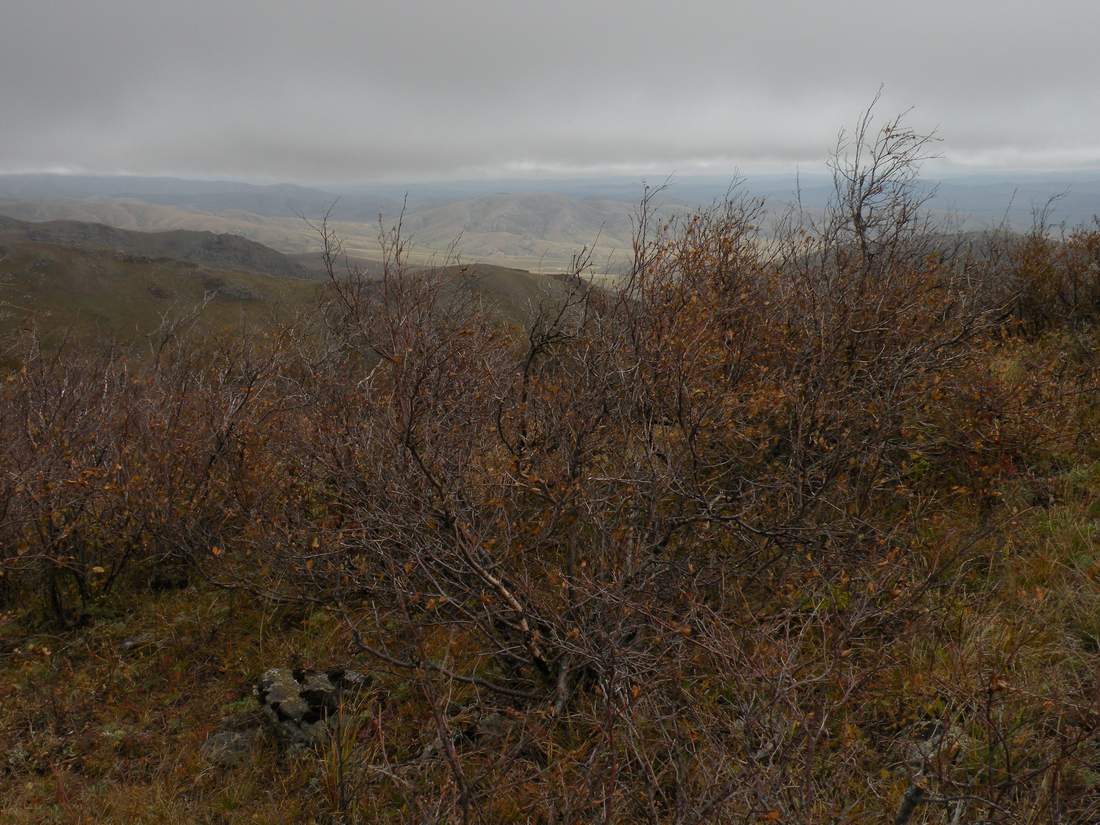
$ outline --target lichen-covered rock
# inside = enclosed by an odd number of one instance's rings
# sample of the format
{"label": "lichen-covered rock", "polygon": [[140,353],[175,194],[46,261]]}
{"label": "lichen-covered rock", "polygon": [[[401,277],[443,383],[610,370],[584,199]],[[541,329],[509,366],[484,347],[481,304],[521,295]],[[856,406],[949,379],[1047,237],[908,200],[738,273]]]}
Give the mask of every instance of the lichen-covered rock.
{"label": "lichen-covered rock", "polygon": [[322,672],[273,668],[262,674],[255,688],[255,695],[267,720],[280,742],[289,747],[310,747],[324,742],[328,734],[328,719],[336,713],[343,698],[358,692],[369,683],[368,677],[355,671],[340,669]]}

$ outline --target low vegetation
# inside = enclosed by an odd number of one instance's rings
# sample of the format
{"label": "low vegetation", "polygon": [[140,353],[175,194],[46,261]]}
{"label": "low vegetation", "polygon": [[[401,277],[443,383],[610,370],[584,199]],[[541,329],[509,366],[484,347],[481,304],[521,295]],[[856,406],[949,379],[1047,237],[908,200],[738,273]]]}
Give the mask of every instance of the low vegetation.
{"label": "low vegetation", "polygon": [[[951,237],[925,218],[916,174],[931,142],[897,119],[876,130],[867,114],[834,155],[835,197],[826,214],[767,216],[764,204],[738,194],[674,224],[656,220],[648,190],[637,212],[632,268],[620,283],[593,286],[586,253],[527,314],[501,316],[474,291],[446,288],[446,273],[409,268],[400,225],[384,237],[380,281],[343,266],[338,239],[322,224],[330,284],[313,316],[197,348],[184,320],[161,331],[150,354],[29,350],[0,386],[1,735],[14,745],[0,768],[4,822],[486,822],[1084,823],[1100,819],[1100,554],[1100,407],[1100,230],[1057,233],[1040,217],[1032,233]],[[201,745],[224,718],[253,708],[251,685],[265,668],[353,666],[371,675],[371,687],[334,713],[331,741],[314,751],[283,752],[269,736],[232,768],[206,765]]]}
{"label": "low vegetation", "polygon": [[260,333],[314,305],[321,290],[318,283],[245,271],[203,267],[185,261],[149,258],[103,250],[24,241],[0,243],[0,364],[9,366],[23,363],[28,338],[34,340],[33,348],[54,354],[66,347],[80,351],[90,346],[104,348],[113,343],[146,350],[167,327],[186,318],[193,319],[192,344],[205,346],[211,336],[233,336],[246,327]]}

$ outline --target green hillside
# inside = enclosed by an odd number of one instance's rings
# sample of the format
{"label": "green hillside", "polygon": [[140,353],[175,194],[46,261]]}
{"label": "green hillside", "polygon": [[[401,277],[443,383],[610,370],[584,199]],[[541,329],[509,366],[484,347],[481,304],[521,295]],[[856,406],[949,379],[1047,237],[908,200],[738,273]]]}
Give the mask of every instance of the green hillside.
{"label": "green hillside", "polygon": [[57,345],[62,339],[135,342],[155,331],[164,317],[185,313],[209,297],[200,322],[211,331],[226,330],[250,323],[264,323],[312,303],[318,294],[318,283],[249,272],[209,268],[181,261],[130,256],[103,250],[81,249],[36,242],[0,243],[0,339],[9,341],[22,332],[36,329],[47,346]]}

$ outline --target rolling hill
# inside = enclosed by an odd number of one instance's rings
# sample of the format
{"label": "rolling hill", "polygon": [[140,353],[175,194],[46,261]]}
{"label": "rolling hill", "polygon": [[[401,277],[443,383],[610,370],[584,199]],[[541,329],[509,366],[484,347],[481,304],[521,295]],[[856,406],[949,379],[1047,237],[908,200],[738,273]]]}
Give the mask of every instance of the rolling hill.
{"label": "rolling hill", "polygon": [[[629,248],[629,217],[632,207],[625,202],[580,200],[552,194],[490,195],[407,211],[404,223],[410,259],[421,265],[450,263],[452,251],[461,261],[490,263],[506,267],[545,272],[559,272],[568,267],[575,252],[599,239],[597,260],[601,266],[609,258],[618,262]],[[64,199],[26,200],[0,197],[0,214],[31,222],[70,221],[98,223],[133,231],[152,232],[184,230],[238,235],[289,255],[316,253],[321,247],[315,230],[301,217],[271,217],[240,211],[206,212],[130,199]],[[380,257],[378,217],[368,221],[341,219],[331,221],[349,254],[362,260]],[[393,221],[398,215],[397,211],[383,214],[383,221]]]}
{"label": "rolling hill", "polygon": [[301,218],[272,218],[241,212],[218,214],[183,209],[172,206],[153,204],[134,199],[94,199],[56,198],[30,200],[0,197],[0,215],[26,222],[76,221],[82,223],[97,223],[134,232],[151,233],[182,230],[237,235],[283,253],[303,253],[320,248],[315,233]]}
{"label": "rolling hill", "polygon": [[211,334],[251,325],[265,325],[313,303],[320,288],[315,282],[247,271],[215,268],[163,258],[153,259],[100,249],[85,249],[27,240],[14,241],[0,240],[0,357],[19,335],[34,328],[44,346],[50,349],[66,339],[79,343],[118,341],[124,343],[139,342],[156,330],[165,316],[177,316],[195,307],[208,295],[211,299],[201,315],[200,326]]}
{"label": "rolling hill", "polygon": [[[142,233],[77,222],[28,223],[0,217],[0,356],[21,333],[34,329],[47,349],[67,339],[79,342],[138,342],[156,330],[165,316],[180,315],[209,298],[199,323],[210,333],[230,331],[247,325],[262,326],[313,306],[324,291],[317,254],[289,257],[238,236],[191,232]],[[518,269],[479,264],[470,266],[448,266],[436,270],[446,302],[469,297],[506,323],[524,323],[541,304],[561,299],[567,288],[563,280]],[[367,260],[355,260],[368,277],[379,275],[378,264]],[[411,275],[422,275],[424,268],[413,268]]]}
{"label": "rolling hill", "polygon": [[[408,191],[404,224],[411,260],[421,264],[450,262],[452,252],[463,262],[473,261],[541,272],[559,272],[568,267],[575,252],[598,241],[594,263],[598,269],[616,272],[629,257],[632,216],[643,186],[639,180],[621,178],[589,181],[516,181],[416,184],[406,190],[393,184],[345,187],[338,192],[287,184],[261,186],[231,181],[203,181],[156,178],[49,175],[0,175],[0,214],[29,221],[74,220],[145,232],[188,230],[239,235],[283,253],[300,255],[320,249],[316,232],[302,218],[315,219],[332,207],[332,223],[352,256],[367,260],[379,257],[379,215],[387,225],[398,217]],[[1100,210],[1100,180],[1095,175],[1049,176],[1020,174],[1010,178],[988,175],[950,178],[927,190],[932,213],[960,229],[983,229],[1003,222],[1016,229],[1029,227],[1033,209],[1061,192],[1053,217],[1070,225],[1089,222]],[[717,176],[676,179],[658,199],[662,219],[721,197],[729,182]],[[747,179],[742,190],[764,196],[773,204],[789,203],[795,196],[794,176],[766,175]],[[828,176],[808,174],[799,179],[801,205],[810,215],[820,212],[833,190]]]}
{"label": "rolling hill", "polygon": [[576,198],[556,193],[507,194],[501,193],[463,200],[414,211],[406,216],[405,225],[415,244],[444,250],[457,239],[457,248],[464,258],[543,270],[564,268],[581,248],[597,244],[598,258],[609,256],[618,261],[629,250],[634,205],[627,201],[602,198]]}
{"label": "rolling hill", "polygon": [[563,277],[533,273],[528,271],[486,264],[477,264],[468,266],[449,266],[434,271],[441,280],[444,300],[470,299],[490,317],[496,317],[508,323],[522,326],[532,320],[541,307],[552,306],[564,300],[571,288]]}
{"label": "rolling hill", "polygon": [[67,220],[33,223],[0,216],[0,241],[28,241],[87,249],[101,249],[132,256],[170,259],[219,268],[238,269],[288,277],[307,277],[307,272],[300,264],[283,254],[239,235],[189,230],[174,230],[149,233],[120,229],[100,223],[90,223]]}
{"label": "rolling hill", "polygon": [[[94,223],[140,232],[187,230],[239,235],[287,254],[301,254],[319,250],[317,234],[303,218],[315,219],[336,202],[331,221],[351,255],[367,259],[379,257],[379,216],[387,225],[399,216],[403,200],[388,193],[375,196],[351,195],[340,197],[298,188],[235,192],[193,191],[181,182],[182,192],[173,194],[122,179],[113,190],[102,184],[61,188],[61,182],[47,180],[31,186],[22,179],[0,177],[0,215],[34,222],[66,220]],[[445,263],[452,252],[460,259],[544,272],[558,272],[568,267],[575,252],[598,241],[597,263],[622,260],[629,247],[633,199],[592,195],[575,196],[560,192],[458,192],[462,197],[421,191],[410,197],[404,222],[411,258],[419,263]]]}

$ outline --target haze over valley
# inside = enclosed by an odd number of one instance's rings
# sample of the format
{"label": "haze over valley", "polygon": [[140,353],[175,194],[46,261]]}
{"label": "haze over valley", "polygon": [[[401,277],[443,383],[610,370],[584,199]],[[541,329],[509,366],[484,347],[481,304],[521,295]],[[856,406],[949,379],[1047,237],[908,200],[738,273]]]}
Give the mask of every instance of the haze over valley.
{"label": "haze over valley", "polygon": [[[604,178],[573,180],[497,181],[351,187],[343,192],[293,185],[256,185],[239,182],[157,178],[54,175],[0,176],[0,215],[27,221],[71,220],[145,232],[186,229],[239,235],[290,255],[319,251],[320,241],[312,226],[328,212],[349,254],[370,261],[379,257],[378,226],[398,219],[402,212],[412,255],[419,263],[441,262],[456,254],[464,262],[479,262],[550,273],[565,271],[577,250],[595,245],[595,266],[612,270],[620,269],[630,260],[632,220],[645,185],[665,187],[656,200],[660,216],[668,219],[720,200],[734,182],[744,194],[766,198],[773,211],[780,212],[800,197],[803,208],[815,213],[823,209],[833,189],[822,172],[723,178],[710,177]],[[1003,225],[1017,230],[1029,227],[1035,211],[1055,197],[1051,220],[1071,226],[1089,222],[1100,210],[1100,174],[1022,172],[959,176],[925,183],[934,193],[929,209],[961,230],[981,230]]]}

